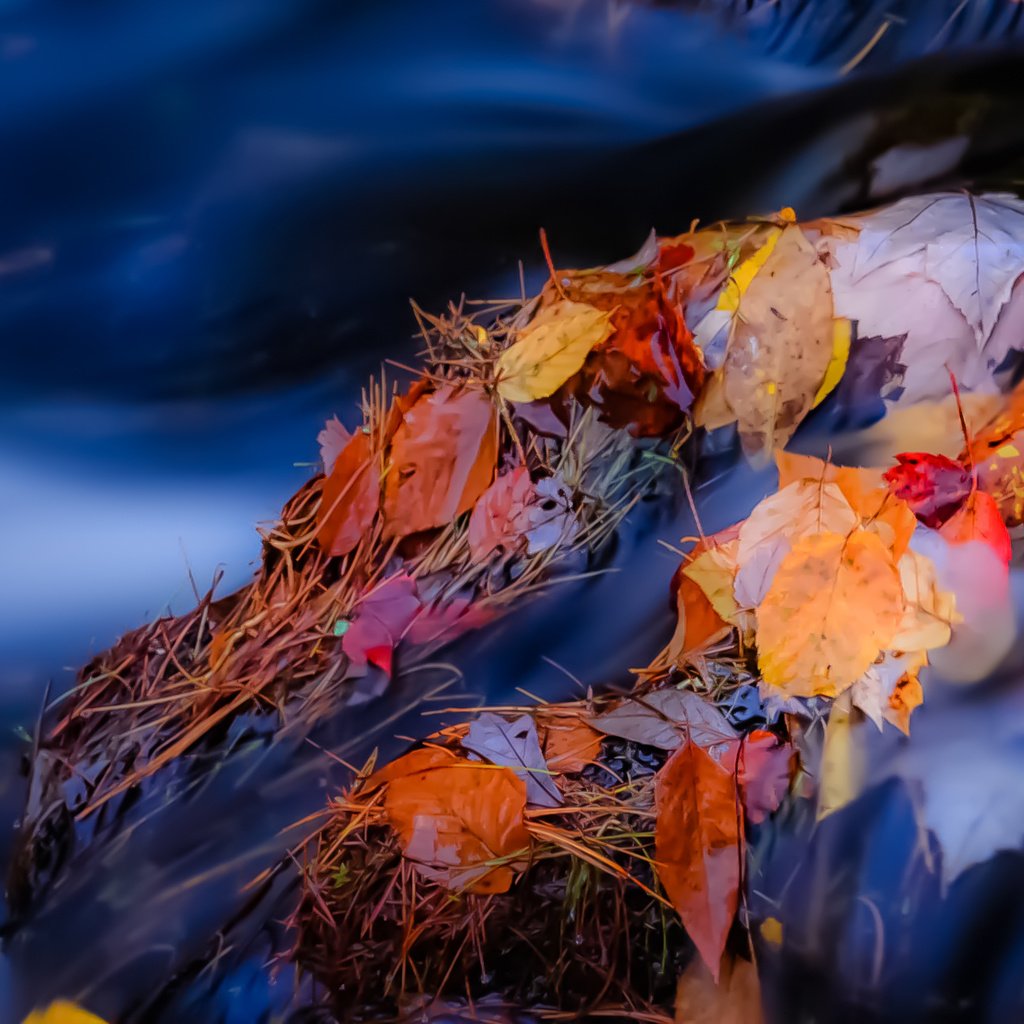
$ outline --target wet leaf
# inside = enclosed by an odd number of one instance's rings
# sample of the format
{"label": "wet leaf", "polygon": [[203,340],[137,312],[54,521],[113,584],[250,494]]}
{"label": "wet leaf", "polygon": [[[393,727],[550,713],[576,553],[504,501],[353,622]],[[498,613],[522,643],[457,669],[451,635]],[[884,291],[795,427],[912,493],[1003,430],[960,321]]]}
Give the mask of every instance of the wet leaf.
{"label": "wet leaf", "polygon": [[326,422],[325,426],[317,436],[324,473],[329,476],[341,451],[345,448],[351,439],[352,435],[343,425],[338,418],[336,415]]}
{"label": "wet leaf", "polygon": [[530,841],[523,817],[526,804],[526,785],[509,768],[459,761],[391,779],[385,796],[384,809],[400,841],[404,855],[426,877],[451,889],[480,893],[507,892],[515,876],[515,862],[526,855]]}
{"label": "wet leaf", "polygon": [[380,502],[380,477],[378,463],[368,435],[359,430],[334,458],[330,473],[324,480],[321,501],[317,514],[318,529],[317,540],[322,549],[332,556],[341,556],[349,553],[356,547],[374,522]]}
{"label": "wet leaf", "polygon": [[814,397],[811,408],[817,408],[832,391],[836,388],[846,371],[850,353],[852,338],[852,326],[850,321],[844,318],[833,319],[833,348],[823,379]]}
{"label": "wet leaf", "polygon": [[1011,528],[1024,524],[1024,384],[1019,384],[1009,397],[1005,405],[975,436],[969,448],[961,454],[961,461],[974,463],[979,487],[994,497],[1005,523]]}
{"label": "wet leaf", "polygon": [[883,398],[898,399],[906,367],[901,358],[907,335],[858,337],[852,342],[846,368],[835,390],[834,403],[840,413],[861,422],[869,421],[884,414]]}
{"label": "wet leaf", "polygon": [[755,729],[743,741],[739,763],[739,783],[746,815],[753,824],[761,823],[777,810],[789,789],[795,752],[790,744],[781,742],[774,734],[765,730]]}
{"label": "wet leaf", "polygon": [[734,582],[738,567],[738,555],[739,543],[737,527],[709,537],[694,547],[682,569],[683,576],[698,585],[715,611],[725,622],[736,623],[739,610],[734,594]]}
{"label": "wet leaf", "polygon": [[451,767],[459,760],[451,750],[436,746],[426,746],[416,748],[383,766],[371,775],[362,786],[362,792],[369,792],[392,781],[439,767]]}
{"label": "wet leaf", "polygon": [[695,742],[688,741],[675,751],[657,775],[655,783],[656,827],[655,852],[658,877],[713,978],[717,981],[724,946],[736,912],[740,875],[741,850],[738,817],[738,795],[734,764],[722,766]]}
{"label": "wet leaf", "polygon": [[35,1010],[27,1016],[22,1024],[106,1024],[101,1018],[68,1001],[60,1000],[52,1003],[44,1010]]}
{"label": "wet leaf", "polygon": [[405,631],[403,638],[413,645],[420,646],[432,645],[436,646],[451,642],[459,636],[471,630],[479,628],[495,620],[497,612],[491,608],[482,607],[470,597],[458,595],[424,605]]}
{"label": "wet leaf", "polygon": [[731,632],[732,626],[720,616],[703,590],[696,582],[684,574],[681,565],[676,575],[675,587],[677,618],[677,625],[673,637],[668,646],[667,655],[673,665],[681,666],[692,656],[725,637]]}
{"label": "wet leaf", "polygon": [[590,350],[608,338],[613,331],[608,313],[586,303],[562,300],[542,307],[512,345],[502,353],[497,362],[497,388],[500,395],[510,402],[529,402],[550,396],[581,368]]}
{"label": "wet leaf", "polygon": [[877,535],[859,529],[848,536],[829,533],[799,539],[777,570],[771,587],[757,611],[758,661],[766,684],[797,696],[836,696],[851,685],[869,668],[894,635],[903,612],[903,593],[892,555]]}
{"label": "wet leaf", "polygon": [[721,758],[727,746],[735,743],[737,735],[723,714],[711,703],[691,690],[669,687],[638,697],[628,697],[611,710],[592,717],[589,722],[602,733],[667,750],[680,748],[687,736],[697,745],[712,752],[714,757]]}
{"label": "wet leaf", "polygon": [[397,537],[447,525],[459,515],[469,510],[491,483],[497,460],[498,438],[496,414],[492,402],[482,393],[445,386],[433,393],[421,395],[405,413],[395,432],[391,450],[391,462],[384,486],[384,516],[386,537]]}
{"label": "wet leaf", "polygon": [[959,509],[970,492],[972,485],[970,474],[962,463],[941,455],[905,452],[895,455],[898,465],[885,471],[884,476],[892,493],[907,503],[919,521],[930,527],[938,528]]}
{"label": "wet leaf", "polygon": [[837,701],[832,706],[826,729],[819,778],[817,819],[821,819],[845,806],[859,795],[863,787],[865,772],[862,746],[859,738],[853,735],[854,727],[849,706],[845,701]]}
{"label": "wet leaf", "polygon": [[991,547],[1002,562],[1008,565],[1012,557],[1011,540],[995,500],[991,495],[979,490],[973,490],[961,507],[941,528],[940,533],[947,540],[956,545],[973,541],[981,541]]}
{"label": "wet leaf", "polygon": [[581,771],[586,765],[596,760],[601,748],[601,735],[579,717],[574,716],[546,716],[543,720],[543,750],[549,769],[554,772],[572,774]]}
{"label": "wet leaf", "polygon": [[796,225],[784,229],[772,252],[743,295],[729,343],[724,366],[724,396],[737,418],[744,451],[756,461],[765,461],[775,448],[783,448],[812,406],[832,357],[834,333],[831,288],[828,273],[814,248]]}
{"label": "wet leaf", "polygon": [[422,608],[415,580],[403,573],[388,578],[369,591],[354,608],[351,624],[342,637],[342,649],[354,667],[359,668],[369,663],[377,666],[390,677],[394,650]]}
{"label": "wet leaf", "polygon": [[737,958],[727,958],[716,981],[702,960],[693,959],[678,980],[675,1007],[675,1024],[762,1024],[763,1018],[760,986],[756,967],[751,962]]}
{"label": "wet leaf", "polygon": [[519,467],[499,476],[481,496],[474,507],[469,521],[468,538],[472,557],[479,562],[485,562],[495,550],[511,555],[526,544],[527,509],[535,497],[535,490],[526,467]]}
{"label": "wet leaf", "polygon": [[525,782],[528,802],[537,806],[556,807],[562,804],[562,797],[552,778],[540,746],[536,726],[532,717],[524,714],[511,721],[491,712],[484,712],[473,720],[466,735],[460,740],[463,748],[478,754],[495,764],[509,767]]}

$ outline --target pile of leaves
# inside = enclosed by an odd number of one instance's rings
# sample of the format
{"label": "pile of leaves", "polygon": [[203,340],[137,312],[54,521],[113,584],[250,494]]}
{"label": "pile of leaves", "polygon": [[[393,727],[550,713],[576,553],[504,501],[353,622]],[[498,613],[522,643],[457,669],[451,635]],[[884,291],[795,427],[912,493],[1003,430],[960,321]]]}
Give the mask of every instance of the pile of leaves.
{"label": "pile of leaves", "polygon": [[794,778],[796,759],[784,722],[740,732],[709,695],[667,684],[620,697],[484,712],[467,724],[450,727],[384,767],[367,766],[350,792],[331,802],[326,819],[306,849],[305,893],[295,919],[298,936],[295,954],[325,987],[338,1020],[400,1015],[423,997],[495,997],[553,1012],[641,1012],[658,1018],[676,997],[679,977],[690,994],[743,967],[750,952],[740,928],[734,931],[744,863],[745,821],[755,826],[775,811]]}

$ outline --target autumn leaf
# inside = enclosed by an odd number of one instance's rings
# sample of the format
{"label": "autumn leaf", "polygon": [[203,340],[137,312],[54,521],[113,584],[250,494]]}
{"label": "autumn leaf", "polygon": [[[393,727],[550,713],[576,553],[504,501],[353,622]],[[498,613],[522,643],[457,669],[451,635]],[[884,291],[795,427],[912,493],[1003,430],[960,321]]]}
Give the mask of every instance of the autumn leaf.
{"label": "autumn leaf", "polygon": [[492,763],[509,767],[525,782],[528,802],[536,806],[557,807],[563,802],[541,750],[535,723],[529,715],[521,715],[510,721],[495,713],[484,712],[474,719],[467,733],[461,740],[462,747],[483,757]]}
{"label": "autumn leaf", "polygon": [[655,781],[656,828],[655,849],[657,876],[714,979],[718,980],[722,953],[736,912],[740,877],[741,840],[738,819],[738,796],[734,765],[721,765],[696,743],[688,740],[673,754],[659,772]]}
{"label": "autumn leaf", "polygon": [[833,403],[841,422],[858,426],[872,422],[885,414],[884,399],[896,400],[900,397],[902,380],[907,368],[902,359],[903,347],[907,337],[905,332],[892,337],[872,336],[855,338],[852,342],[846,368],[836,388]]}
{"label": "autumn leaf", "polygon": [[527,508],[535,497],[535,491],[527,468],[522,466],[497,478],[476,502],[469,520],[468,537],[471,555],[476,562],[484,563],[495,550],[508,554],[514,554],[518,548],[525,547],[526,517]]}
{"label": "autumn leaf", "polygon": [[981,490],[973,490],[956,513],[944,523],[940,530],[941,535],[951,543],[960,544],[972,541],[980,541],[990,546],[1002,562],[1008,565],[1012,557],[1012,549],[1010,537],[994,498]]}
{"label": "autumn leaf", "polygon": [[701,587],[683,572],[684,565],[681,565],[674,580],[675,601],[677,614],[677,626],[667,648],[667,656],[673,665],[681,666],[694,654],[703,650],[718,640],[723,639],[731,632],[732,626],[720,616]]}
{"label": "autumn leaf", "polygon": [[352,620],[342,635],[342,650],[356,668],[364,667],[369,663],[377,666],[390,676],[392,671],[393,651],[419,613],[422,607],[414,580],[406,574],[399,574],[388,578],[365,594],[354,608]]}
{"label": "autumn leaf", "polygon": [[460,761],[393,778],[388,784],[383,808],[399,839],[404,854],[422,875],[451,889],[479,893],[499,893],[507,891],[515,876],[514,863],[527,854],[530,842],[523,818],[526,802],[526,785],[510,768]]}
{"label": "autumn leaf", "polygon": [[709,701],[691,690],[669,687],[636,697],[627,697],[611,710],[592,717],[589,724],[603,733],[666,750],[676,750],[688,739],[710,752],[715,759],[722,759],[736,741],[736,733],[723,714]]}
{"label": "autumn leaf", "polygon": [[902,692],[910,695],[904,687],[911,679],[916,682],[918,671],[928,663],[927,655],[924,649],[907,653],[886,652],[849,690],[852,706],[860,710],[881,730],[885,721],[889,721],[909,735],[909,714],[921,702],[920,698],[911,708],[898,694]]}
{"label": "autumn leaf", "polygon": [[862,790],[866,773],[863,748],[859,737],[854,736],[854,726],[848,701],[844,699],[833,703],[826,728],[818,782],[818,800],[817,815],[818,821],[840,809],[858,796]]}
{"label": "autumn leaf", "polygon": [[497,362],[497,390],[502,397],[511,402],[528,402],[550,396],[581,368],[588,353],[612,334],[609,314],[586,303],[564,300],[542,307],[512,345],[502,353]]}
{"label": "autumn leaf", "polygon": [[483,393],[445,386],[434,392],[421,395],[405,413],[392,441],[390,466],[385,480],[384,497],[385,536],[396,537],[447,525],[459,515],[469,510],[491,482],[497,460],[498,440],[496,413],[492,403]]}
{"label": "autumn leaf", "polygon": [[738,570],[739,528],[735,527],[709,537],[694,547],[682,569],[682,575],[700,587],[717,615],[724,621],[734,624],[738,622],[739,607],[734,595],[734,582]]}
{"label": "autumn leaf", "polygon": [[362,784],[361,793],[368,793],[397,779],[424,772],[437,767],[451,767],[459,760],[454,752],[443,747],[428,745],[414,749],[386,764],[376,771]]}
{"label": "autumn leaf", "polygon": [[953,624],[959,621],[954,594],[940,588],[935,563],[929,558],[914,550],[908,550],[899,561],[898,569],[905,602],[904,614],[888,644],[897,651],[924,651],[949,644]]}
{"label": "autumn leaf", "polygon": [[756,461],[765,461],[774,449],[784,447],[813,403],[832,357],[834,336],[832,298],[828,273],[816,251],[796,225],[785,228],[773,250],[742,296],[723,367],[725,400],[736,415],[745,454]]}
{"label": "autumn leaf", "polygon": [[542,719],[543,731],[543,751],[548,767],[552,772],[570,774],[577,773],[597,758],[601,748],[601,735],[578,716],[546,716]]}
{"label": "autumn leaf", "polygon": [[723,963],[720,975],[716,981],[703,960],[693,959],[680,977],[677,986],[675,1009],[675,1024],[763,1024],[763,1017],[760,986],[756,967],[749,961],[731,957]]}
{"label": "autumn leaf", "polygon": [[782,742],[772,733],[765,730],[755,729],[743,740],[739,762],[739,783],[746,815],[752,823],[759,824],[776,811],[789,789],[791,778],[794,753],[791,744]]}
{"label": "autumn leaf", "polygon": [[970,474],[963,464],[944,455],[905,452],[894,455],[898,465],[890,468],[883,474],[893,494],[907,503],[919,521],[932,528],[938,528],[959,509],[970,492],[972,485]]}
{"label": "autumn leaf", "polygon": [[325,475],[330,475],[338,456],[350,441],[352,436],[336,416],[326,422],[325,427],[319,433],[317,438],[320,450],[322,464]]}
{"label": "autumn leaf", "polygon": [[106,1024],[101,1018],[68,1001],[60,1000],[52,1003],[44,1010],[35,1010],[27,1016],[22,1024]]}
{"label": "autumn leaf", "polygon": [[1007,526],[1014,527],[1024,524],[1024,384],[1018,384],[998,413],[976,433],[972,442],[961,454],[961,460],[974,465],[979,488],[992,495]]}
{"label": "autumn leaf", "polygon": [[317,514],[317,540],[321,548],[332,556],[341,556],[349,553],[356,547],[374,522],[380,502],[380,476],[377,457],[373,451],[369,435],[358,430],[335,457],[329,474],[324,480],[320,505]]}
{"label": "autumn leaf", "polygon": [[899,577],[891,555],[878,535],[858,529],[848,536],[830,533],[805,537],[797,541],[778,569],[767,595],[757,610],[758,659],[765,684],[796,696],[836,696],[855,682],[877,658],[897,629],[903,610],[903,596]]}

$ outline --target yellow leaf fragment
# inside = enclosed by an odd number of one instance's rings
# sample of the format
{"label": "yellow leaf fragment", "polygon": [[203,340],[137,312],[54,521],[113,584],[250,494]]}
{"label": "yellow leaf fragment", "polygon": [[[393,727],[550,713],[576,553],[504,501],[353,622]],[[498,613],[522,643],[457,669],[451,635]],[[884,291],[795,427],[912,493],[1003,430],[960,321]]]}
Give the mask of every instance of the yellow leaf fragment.
{"label": "yellow leaf fragment", "polygon": [[734,594],[734,580],[737,569],[737,555],[739,543],[738,538],[708,547],[683,569],[683,574],[699,586],[703,591],[714,610],[725,622],[735,622],[739,609]]}
{"label": "yellow leaf fragment", "polygon": [[841,380],[846,368],[850,352],[852,336],[851,320],[845,318],[836,318],[833,323],[833,343],[832,354],[822,382],[813,400],[812,408],[816,408],[831,392]]}
{"label": "yellow leaf fragment", "polygon": [[817,819],[820,820],[852,801],[862,790],[865,773],[862,748],[853,733],[855,728],[847,700],[840,700],[833,704],[826,728],[819,778]]}
{"label": "yellow leaf fragment", "polygon": [[582,367],[590,351],[609,337],[613,330],[609,313],[585,303],[562,300],[541,308],[512,345],[502,353],[497,362],[497,390],[502,397],[511,402],[528,402],[550,396]]}
{"label": "yellow leaf fragment", "polygon": [[760,923],[759,930],[761,937],[768,945],[775,947],[781,946],[783,941],[783,925],[777,918],[769,917]]}
{"label": "yellow leaf fragment", "polygon": [[857,681],[887,647],[902,617],[904,605],[900,580],[890,552],[876,534],[859,529],[846,536],[832,532],[800,538],[782,562],[757,613],[757,637],[759,664],[765,684],[795,696],[836,696]]}
{"label": "yellow leaf fragment", "polygon": [[24,1020],[23,1024],[106,1024],[101,1018],[68,1001],[60,1000],[50,1004],[46,1009],[34,1011]]}

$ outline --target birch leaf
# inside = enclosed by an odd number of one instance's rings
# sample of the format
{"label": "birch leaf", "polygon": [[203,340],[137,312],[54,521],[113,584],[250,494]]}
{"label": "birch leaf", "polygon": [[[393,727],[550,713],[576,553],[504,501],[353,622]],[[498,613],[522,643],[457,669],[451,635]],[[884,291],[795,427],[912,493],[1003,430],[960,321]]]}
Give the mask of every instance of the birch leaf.
{"label": "birch leaf", "polygon": [[497,390],[502,397],[511,402],[529,402],[550,396],[581,368],[589,352],[608,338],[613,331],[610,314],[585,303],[562,300],[542,307],[513,344],[502,353],[497,362]]}

